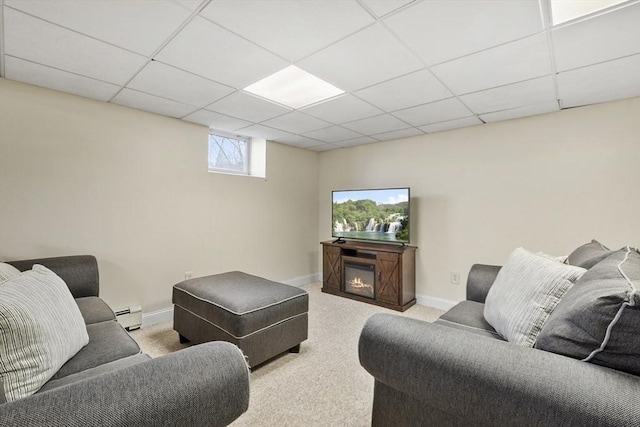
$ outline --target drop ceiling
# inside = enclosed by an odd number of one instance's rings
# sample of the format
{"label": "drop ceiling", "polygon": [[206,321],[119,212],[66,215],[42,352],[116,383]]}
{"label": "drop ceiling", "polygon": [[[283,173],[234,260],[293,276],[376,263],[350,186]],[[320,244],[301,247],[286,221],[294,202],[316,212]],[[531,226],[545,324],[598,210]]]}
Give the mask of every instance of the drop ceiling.
{"label": "drop ceiling", "polygon": [[[553,27],[548,0],[489,1],[331,0],[203,0],[91,0],[1,0],[0,76],[10,79],[202,124],[223,132],[266,139],[316,151],[322,151],[437,132],[625,98],[640,96],[640,1],[629,1]],[[292,64],[344,90],[344,94],[298,110],[279,105],[246,92],[242,89]]]}

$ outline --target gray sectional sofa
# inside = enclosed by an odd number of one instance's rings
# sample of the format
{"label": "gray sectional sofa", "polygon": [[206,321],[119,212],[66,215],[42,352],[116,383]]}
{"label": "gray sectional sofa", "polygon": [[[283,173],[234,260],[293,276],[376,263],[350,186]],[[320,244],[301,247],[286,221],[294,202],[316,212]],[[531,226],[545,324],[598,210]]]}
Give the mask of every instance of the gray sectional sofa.
{"label": "gray sectional sofa", "polygon": [[21,271],[30,270],[34,264],[43,265],[61,277],[69,287],[86,325],[89,343],[63,365],[55,375],[36,393],[28,397],[8,402],[0,400],[0,426],[62,425],[67,426],[159,426],[163,425],[226,426],[247,410],[249,398],[249,373],[244,357],[238,348],[228,343],[218,342],[195,346],[155,359],[141,353],[139,346],[117,322],[113,312],[99,296],[99,279],[97,262],[93,256],[68,256],[62,257],[8,262]]}
{"label": "gray sectional sofa", "polygon": [[[592,363],[552,352],[521,346],[505,341],[485,319],[483,315],[486,298],[500,270],[498,266],[474,265],[469,273],[467,285],[467,300],[455,306],[433,324],[391,314],[376,314],[368,319],[361,333],[359,351],[360,363],[374,378],[373,426],[593,426],[640,426],[640,376],[605,366],[603,360]],[[621,359],[631,371],[640,369],[638,347],[640,340],[640,330],[637,326],[640,315],[637,285],[640,275],[637,250],[633,264],[627,274],[635,285],[635,306],[632,293],[624,315],[632,328],[625,344],[629,350]],[[554,310],[562,312],[572,308],[570,303],[560,306],[564,299],[574,297],[567,293]],[[580,291],[588,285],[577,281],[572,290]],[[563,332],[554,330],[545,333],[557,338]],[[582,277],[591,280],[598,275],[585,273]],[[621,266],[616,260],[611,260],[609,267]],[[572,326],[567,332],[576,334],[578,328]],[[609,284],[603,283],[595,288],[608,288]]]}

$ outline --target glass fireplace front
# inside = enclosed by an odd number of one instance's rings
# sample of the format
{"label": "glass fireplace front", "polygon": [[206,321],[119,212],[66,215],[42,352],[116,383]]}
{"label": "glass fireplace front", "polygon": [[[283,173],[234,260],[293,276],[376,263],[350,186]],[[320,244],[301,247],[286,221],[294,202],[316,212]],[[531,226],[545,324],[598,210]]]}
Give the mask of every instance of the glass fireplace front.
{"label": "glass fireplace front", "polygon": [[350,293],[356,295],[362,296],[373,299],[375,298],[375,289],[374,285],[375,277],[375,266],[374,264],[345,261],[344,264],[344,292]]}

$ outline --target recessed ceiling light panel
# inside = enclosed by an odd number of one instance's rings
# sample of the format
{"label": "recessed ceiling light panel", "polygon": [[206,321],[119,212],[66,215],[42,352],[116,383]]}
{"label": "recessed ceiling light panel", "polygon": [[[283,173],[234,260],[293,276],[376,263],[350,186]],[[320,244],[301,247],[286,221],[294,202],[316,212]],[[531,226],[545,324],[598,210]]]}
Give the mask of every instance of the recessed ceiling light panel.
{"label": "recessed ceiling light panel", "polygon": [[243,89],[251,93],[270,100],[290,107],[296,109],[342,94],[344,91],[293,65],[291,65]]}
{"label": "recessed ceiling light panel", "polygon": [[581,17],[626,1],[627,0],[551,0],[552,18],[554,26],[555,25]]}

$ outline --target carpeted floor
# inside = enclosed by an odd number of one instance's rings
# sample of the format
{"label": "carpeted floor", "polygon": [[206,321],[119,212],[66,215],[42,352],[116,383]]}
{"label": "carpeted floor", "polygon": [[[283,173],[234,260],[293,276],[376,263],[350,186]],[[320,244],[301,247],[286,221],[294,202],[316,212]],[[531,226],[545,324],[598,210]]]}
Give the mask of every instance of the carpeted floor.
{"label": "carpeted floor", "polygon": [[[443,311],[416,305],[402,313],[332,295],[321,293],[321,282],[301,287],[309,292],[309,338],[301,344],[300,354],[287,353],[253,370],[250,382],[250,409],[231,425],[235,426],[370,426],[373,392],[373,378],[359,365],[357,350],[359,334],[366,319],[372,314],[380,312],[393,313],[433,322]],[[187,347],[181,345],[171,323],[163,323],[132,332],[134,338],[146,354],[156,357]]]}

